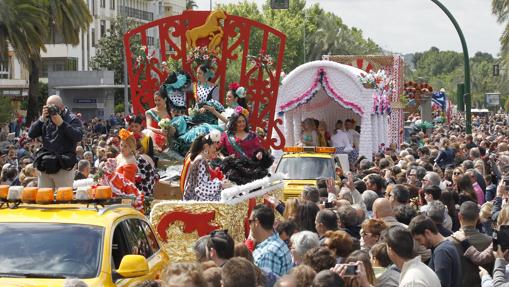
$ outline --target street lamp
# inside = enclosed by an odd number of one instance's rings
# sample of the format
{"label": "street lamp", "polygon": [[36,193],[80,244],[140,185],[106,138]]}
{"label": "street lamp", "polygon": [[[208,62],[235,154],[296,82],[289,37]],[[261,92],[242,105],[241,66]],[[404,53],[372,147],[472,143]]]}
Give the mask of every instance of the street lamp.
{"label": "street lamp", "polygon": [[430,0],[434,3],[446,14],[453,24],[459,36],[462,45],[464,62],[464,90],[465,114],[466,121],[465,125],[467,134],[472,134],[471,115],[471,106],[470,83],[470,74],[469,57],[467,45],[462,31],[459,25],[454,17],[446,7],[438,0]]}

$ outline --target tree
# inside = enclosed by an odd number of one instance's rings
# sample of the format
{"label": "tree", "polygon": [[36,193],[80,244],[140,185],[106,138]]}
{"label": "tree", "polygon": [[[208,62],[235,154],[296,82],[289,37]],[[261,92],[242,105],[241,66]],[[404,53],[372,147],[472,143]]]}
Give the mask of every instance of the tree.
{"label": "tree", "polygon": [[[317,3],[306,9],[306,0],[291,0],[288,10],[271,10],[269,0],[260,10],[256,4],[245,0],[238,3],[218,6],[229,14],[240,16],[264,23],[285,33],[287,37],[283,66],[286,71],[292,70],[305,61],[321,59],[322,55],[331,54],[366,54],[379,53],[382,49],[371,40],[364,38],[361,30],[344,25],[341,18],[333,13],[325,12]],[[258,31],[252,31],[250,41],[250,54],[257,54],[261,44],[262,34]],[[269,53],[276,49],[268,49]],[[269,48],[272,44],[270,38]],[[304,49],[306,53],[306,57],[304,57]]]}
{"label": "tree", "polygon": [[47,26],[47,11],[41,8],[36,0],[4,0],[0,2],[0,62],[6,62],[8,58],[9,45],[12,47],[21,63],[28,66],[30,59],[38,60],[40,55],[40,49],[44,50],[44,43],[47,31],[43,28]]}
{"label": "tree", "polygon": [[[44,18],[47,24],[40,27],[40,31],[44,36],[48,35],[44,30],[48,29],[50,40],[54,39],[57,33],[62,36],[63,42],[67,44],[75,45],[79,44],[80,37],[79,36],[81,31],[88,31],[89,25],[93,19],[88,9],[87,3],[83,1],[53,0],[41,0],[37,1],[48,16]],[[40,48],[35,55],[31,55],[29,62],[29,90],[27,116],[26,122],[29,123],[37,117],[39,110],[36,110],[38,106],[38,98],[40,70],[41,63],[40,58]],[[18,18],[18,22],[23,22],[27,18]],[[28,35],[24,35],[28,42],[32,40]]]}
{"label": "tree", "polygon": [[193,0],[186,0],[186,10],[193,10],[198,7],[197,3]]}
{"label": "tree", "polygon": [[497,17],[497,21],[501,24],[505,24],[505,28],[503,33],[500,38],[501,48],[501,56],[503,61],[507,64],[509,64],[508,59],[509,61],[509,4],[509,0],[492,0],[492,13]]}
{"label": "tree", "polygon": [[111,21],[110,29],[107,31],[107,35],[99,40],[96,50],[96,55],[90,60],[90,67],[95,70],[107,70],[114,71],[115,84],[123,84],[123,79],[124,69],[123,62],[124,56],[123,31],[127,31],[135,28],[138,24],[132,19],[124,17],[117,17]]}

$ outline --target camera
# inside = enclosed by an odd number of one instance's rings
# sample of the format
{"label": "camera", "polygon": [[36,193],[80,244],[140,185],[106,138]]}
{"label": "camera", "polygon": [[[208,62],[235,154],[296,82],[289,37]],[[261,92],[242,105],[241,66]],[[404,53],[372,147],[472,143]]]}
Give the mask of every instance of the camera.
{"label": "camera", "polygon": [[49,105],[48,104],[47,109],[49,116],[53,116],[59,114],[60,110],[59,109],[56,105]]}
{"label": "camera", "polygon": [[349,264],[344,264],[346,265],[346,269],[345,272],[343,276],[346,277],[354,277],[358,275],[358,265],[354,263],[355,264],[351,264],[351,263]]}

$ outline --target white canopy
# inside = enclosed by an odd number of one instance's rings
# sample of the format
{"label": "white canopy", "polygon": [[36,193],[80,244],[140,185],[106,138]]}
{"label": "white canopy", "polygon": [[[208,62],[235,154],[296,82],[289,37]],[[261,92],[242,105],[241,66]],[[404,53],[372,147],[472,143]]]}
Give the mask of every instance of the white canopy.
{"label": "white canopy", "polygon": [[278,116],[282,118],[286,145],[289,146],[297,144],[301,136],[301,124],[304,119],[311,118],[326,121],[329,133],[333,133],[336,120],[354,119],[361,129],[361,135],[359,147],[359,154],[372,159],[372,153],[377,150],[380,144],[387,142],[387,116],[373,114],[373,90],[363,87],[359,80],[362,70],[349,66],[330,61],[314,61],[302,65],[298,67],[285,77],[279,91],[276,109]]}

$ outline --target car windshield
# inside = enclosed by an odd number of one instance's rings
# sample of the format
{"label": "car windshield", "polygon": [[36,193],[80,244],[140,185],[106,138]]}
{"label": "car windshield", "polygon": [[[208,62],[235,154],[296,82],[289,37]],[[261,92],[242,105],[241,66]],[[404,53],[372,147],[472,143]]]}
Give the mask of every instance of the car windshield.
{"label": "car windshield", "polygon": [[102,246],[103,228],[95,226],[51,223],[0,223],[0,277],[54,278],[63,278],[67,277],[78,278],[94,278],[98,275],[100,263]]}
{"label": "car windshield", "polygon": [[282,158],[276,170],[277,173],[281,173],[285,179],[300,179],[304,180],[309,179],[316,179],[321,177],[328,178],[335,178],[335,171],[334,167],[333,160],[329,158],[309,157],[290,157],[286,158]]}

